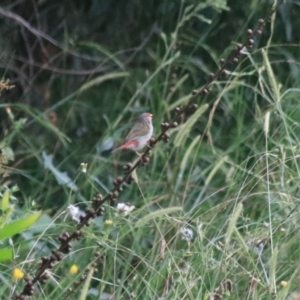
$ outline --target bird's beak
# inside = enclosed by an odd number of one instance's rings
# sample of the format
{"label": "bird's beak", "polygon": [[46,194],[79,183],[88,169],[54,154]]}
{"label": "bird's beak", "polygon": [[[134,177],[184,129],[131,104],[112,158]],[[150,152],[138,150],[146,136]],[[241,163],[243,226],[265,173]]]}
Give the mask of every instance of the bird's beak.
{"label": "bird's beak", "polygon": [[147,117],[152,118],[153,116],[150,112],[149,114],[148,112]]}

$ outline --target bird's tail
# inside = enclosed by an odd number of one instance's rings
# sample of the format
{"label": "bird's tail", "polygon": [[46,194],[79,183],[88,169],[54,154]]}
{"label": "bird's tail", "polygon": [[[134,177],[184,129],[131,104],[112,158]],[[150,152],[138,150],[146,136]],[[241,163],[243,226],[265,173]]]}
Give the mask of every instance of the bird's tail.
{"label": "bird's tail", "polygon": [[134,140],[129,140],[131,141],[128,141],[121,146],[113,150],[111,153],[113,153],[119,150],[124,149],[132,149],[134,150],[133,146],[137,146],[139,144],[138,141]]}
{"label": "bird's tail", "polygon": [[115,149],[110,153],[112,153],[116,152],[124,148],[123,145]]}

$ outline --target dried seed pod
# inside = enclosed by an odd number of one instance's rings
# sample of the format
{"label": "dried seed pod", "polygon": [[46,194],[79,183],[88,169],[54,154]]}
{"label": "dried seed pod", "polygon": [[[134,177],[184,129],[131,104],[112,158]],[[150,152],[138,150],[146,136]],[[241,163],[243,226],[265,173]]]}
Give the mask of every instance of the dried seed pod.
{"label": "dried seed pod", "polygon": [[144,156],[142,159],[143,163],[148,164],[150,160],[151,159],[147,156]]}
{"label": "dried seed pod", "polygon": [[[49,259],[44,256],[42,256],[41,259],[43,264],[48,262]],[[31,280],[27,277],[24,278],[24,279],[26,282]]]}
{"label": "dried seed pod", "polygon": [[168,133],[166,133],[162,136],[162,140],[166,143],[170,141],[169,140],[170,137]]}
{"label": "dried seed pod", "polygon": [[123,177],[119,176],[118,175],[117,179],[116,179],[119,184],[123,182]]}
{"label": "dried seed pod", "polygon": [[152,137],[149,141],[148,144],[149,142],[149,147],[151,147],[155,145],[156,144],[156,140]]}
{"label": "dried seed pod", "polygon": [[161,123],[161,128],[164,129],[169,128],[169,123]]}
{"label": "dried seed pod", "polygon": [[70,236],[68,232],[63,232],[62,235],[63,236],[67,238],[71,237]]}
{"label": "dried seed pod", "polygon": [[209,75],[209,79],[210,81],[213,80],[213,79],[215,75],[214,73],[210,73]]}
{"label": "dried seed pod", "polygon": [[92,214],[93,212],[94,211],[90,208],[88,206],[85,210],[86,214]]}
{"label": "dried seed pod", "polygon": [[259,19],[258,21],[259,25],[264,25],[265,21],[263,19]]}
{"label": "dried seed pod", "polygon": [[220,59],[220,64],[222,67],[225,63],[225,59],[221,58],[223,59]]}
{"label": "dried seed pod", "polygon": [[172,122],[170,125],[171,128],[176,128],[178,125],[178,123],[176,122]]}
{"label": "dried seed pod", "polygon": [[76,230],[73,234],[74,238],[78,240],[78,238],[79,240],[82,235],[82,231],[78,230]]}
{"label": "dried seed pod", "polygon": [[73,284],[74,286],[75,287],[76,287],[80,285],[80,283],[77,279],[76,282],[75,280]]}
{"label": "dried seed pod", "polygon": [[238,51],[242,50],[243,46],[242,44],[237,44],[236,48],[237,48]]}
{"label": "dried seed pod", "polygon": [[211,299],[215,300],[219,300],[223,299],[222,295],[218,294],[220,293],[215,292],[211,295]]}
{"label": "dried seed pod", "polygon": [[192,96],[194,96],[198,95],[198,90],[193,90],[192,92]]}
{"label": "dried seed pod", "polygon": [[257,35],[261,35],[262,33],[262,31],[258,29],[255,33]]}
{"label": "dried seed pod", "polygon": [[133,183],[131,182],[135,180],[134,176],[132,175],[134,174],[130,174],[129,177],[128,177],[126,182],[129,184]]}
{"label": "dried seed pod", "polygon": [[102,216],[103,212],[101,210],[97,210],[96,213],[97,216]]}
{"label": "dried seed pod", "polygon": [[238,58],[236,57],[233,58],[233,63],[238,63]]}
{"label": "dried seed pod", "polygon": [[205,87],[202,91],[202,94],[207,94],[208,92],[208,91]]}
{"label": "dried seed pod", "polygon": [[230,292],[232,292],[233,288],[233,282],[229,279],[225,279],[222,284],[224,288],[228,290]]}
{"label": "dried seed pod", "polygon": [[191,110],[196,111],[198,109],[198,105],[194,103],[192,104],[190,104],[189,107]]}
{"label": "dried seed pod", "polygon": [[101,201],[103,199],[103,195],[99,193],[92,199],[94,200],[95,199],[97,201]]}
{"label": "dried seed pod", "polygon": [[130,163],[128,163],[123,167],[124,171],[127,171],[131,169],[132,168],[132,164]]}
{"label": "dried seed pod", "polygon": [[253,39],[249,39],[248,41],[248,45],[253,45],[254,44],[254,40]]}
{"label": "dried seed pod", "polygon": [[[26,276],[23,278],[26,283],[27,283],[31,282],[31,284],[32,284],[31,279],[27,276]],[[43,258],[47,260],[45,257],[42,257],[42,261],[43,259]]]}
{"label": "dried seed pod", "polygon": [[229,73],[225,70],[222,70],[222,75],[225,76]]}
{"label": "dried seed pod", "polygon": [[55,256],[56,260],[60,261],[62,257],[62,253],[57,250],[52,250],[52,254]]}
{"label": "dried seed pod", "polygon": [[250,38],[253,34],[253,33],[252,29],[248,29],[247,32],[249,37],[250,35]]}

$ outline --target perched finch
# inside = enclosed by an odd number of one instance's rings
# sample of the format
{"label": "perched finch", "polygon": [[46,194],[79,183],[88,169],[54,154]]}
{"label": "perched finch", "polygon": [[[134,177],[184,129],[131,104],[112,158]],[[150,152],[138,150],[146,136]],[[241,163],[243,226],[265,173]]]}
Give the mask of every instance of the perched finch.
{"label": "perched finch", "polygon": [[143,113],[138,117],[137,121],[132,128],[127,136],[123,145],[117,148],[112,151],[113,152],[124,149],[129,149],[134,151],[138,154],[139,154],[137,151],[142,149],[147,143],[150,139],[152,135],[153,131],[152,118],[152,114],[150,113]]}

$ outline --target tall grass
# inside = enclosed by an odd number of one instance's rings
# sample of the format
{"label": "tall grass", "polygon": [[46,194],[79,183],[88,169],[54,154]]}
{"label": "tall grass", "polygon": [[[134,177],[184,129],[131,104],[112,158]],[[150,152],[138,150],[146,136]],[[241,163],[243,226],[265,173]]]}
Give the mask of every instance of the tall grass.
{"label": "tall grass", "polygon": [[[3,299],[31,293],[33,280],[33,299],[284,299],[297,299],[299,251],[298,217],[299,143],[298,58],[294,45],[281,42],[280,19],[276,10],[266,24],[254,22],[270,9],[269,4],[255,7],[255,1],[251,1],[251,19],[232,19],[235,29],[231,31],[228,17],[232,13],[224,1],[188,2],[181,1],[174,9],[166,3],[161,7],[177,18],[167,25],[168,16],[164,14],[152,28],[144,46],[131,52],[134,58],[116,50],[107,42],[107,48],[90,40],[72,44],[72,51],[65,45],[59,55],[59,66],[66,68],[83,63],[88,68],[87,56],[98,62],[104,75],[91,71],[86,77],[73,79],[64,74],[57,75],[54,66],[51,74],[35,74],[43,83],[42,103],[18,94],[19,77],[15,77],[15,91],[2,92],[3,132],[1,144],[2,154],[9,150],[14,154],[14,163],[0,165],[10,177],[1,178],[1,193],[9,189],[12,195],[10,200],[14,205],[11,221],[31,211],[42,209],[45,213],[32,227],[9,240],[4,240],[1,246],[14,249],[14,260],[1,264],[1,281],[0,294]],[[145,111],[153,112],[155,145],[138,160],[135,154],[128,152],[111,155],[110,150],[122,140],[137,114]],[[82,211],[81,216],[71,217],[67,207],[75,203]],[[10,274],[18,268],[26,275],[25,280]],[[118,208],[117,203],[128,203],[130,213]],[[13,64],[6,61],[7,75],[13,74]],[[264,31],[252,37],[247,27]],[[284,2],[279,9],[287,14],[289,10]],[[125,49],[130,43],[127,35],[122,45]],[[66,28],[63,43],[70,42]],[[29,75],[36,89],[39,82]],[[19,95],[25,103],[13,99]],[[244,42],[247,48],[237,45]]]}

